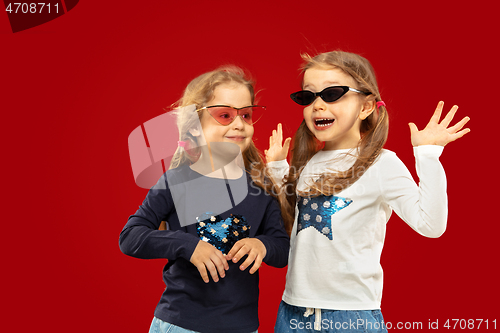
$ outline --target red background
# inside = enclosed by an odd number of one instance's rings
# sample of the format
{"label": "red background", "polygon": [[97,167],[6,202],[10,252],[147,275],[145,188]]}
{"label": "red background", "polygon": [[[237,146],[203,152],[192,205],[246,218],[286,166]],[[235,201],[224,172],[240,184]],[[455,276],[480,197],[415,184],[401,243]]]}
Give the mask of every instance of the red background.
{"label": "red background", "polygon": [[[399,1],[261,1],[237,2],[214,1],[102,1],[80,1],[72,11],[54,20],[23,32],[12,34],[6,14],[0,14],[2,143],[3,156],[2,303],[6,306],[0,326],[2,331],[101,332],[147,332],[164,285],[160,277],[164,260],[138,260],[121,254],[117,238],[129,215],[135,211],[147,192],[134,184],[126,140],[133,128],[158,115],[179,98],[185,85],[197,75],[229,62],[246,68],[255,76],[261,104],[268,106],[264,121],[257,123],[254,139],[259,149],[265,150],[271,130],[281,121],[290,137],[301,121],[301,109],[287,96],[299,88],[298,69],[301,52],[320,52],[339,49],[360,53],[371,61],[377,73],[381,92],[390,112],[390,134],[386,148],[396,151],[415,176],[408,121],[424,127],[439,100],[444,100],[446,111],[454,104],[460,105],[459,117],[470,115],[470,135],[446,147],[441,159],[448,176],[449,213],[448,230],[439,240],[422,238],[394,215],[389,222],[382,262],[385,274],[382,308],[387,323],[440,321],[441,326],[446,319],[499,319],[494,307],[499,296],[497,283],[498,217],[496,212],[498,181],[495,164],[496,144],[498,60],[495,52],[498,28],[493,2],[475,1],[472,6],[450,1],[403,2]],[[261,273],[260,333],[271,332],[284,285],[286,269],[263,267]]]}

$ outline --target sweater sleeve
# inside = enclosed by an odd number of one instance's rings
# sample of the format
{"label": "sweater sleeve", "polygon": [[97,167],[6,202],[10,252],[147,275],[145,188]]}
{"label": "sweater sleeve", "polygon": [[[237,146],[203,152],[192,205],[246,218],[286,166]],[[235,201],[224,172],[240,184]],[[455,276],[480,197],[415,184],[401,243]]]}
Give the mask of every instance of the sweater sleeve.
{"label": "sweater sleeve", "polygon": [[262,223],[259,231],[260,235],[256,236],[263,243],[266,248],[266,255],[263,261],[270,266],[281,268],[286,266],[288,262],[289,248],[289,237],[284,228],[281,215],[280,209],[275,199],[272,199],[267,206],[263,223]]}
{"label": "sweater sleeve", "polygon": [[289,170],[289,166],[287,161],[285,160],[278,161],[268,162],[266,166],[268,170],[270,175],[273,179],[274,183],[279,185],[279,186],[283,185],[283,179],[287,174]]}
{"label": "sweater sleeve", "polygon": [[410,173],[404,164],[396,155],[391,153],[386,156],[388,164],[382,163],[382,177],[379,177],[381,190],[385,200],[396,213],[401,218],[412,228],[421,235],[433,238],[441,236],[445,232],[447,221],[447,207],[446,176],[439,159],[444,147],[428,145],[424,146],[414,147],[414,153],[416,160],[416,169],[419,180],[419,186],[415,183]]}
{"label": "sweater sleeve", "polygon": [[183,230],[158,230],[159,226],[162,221],[167,221],[169,216],[175,211],[174,203],[164,174],[155,186],[151,188],[142,204],[134,215],[130,216],[119,237],[119,245],[122,252],[127,255],[138,258],[145,259],[151,259],[162,258],[173,260],[180,258],[190,260],[192,254],[198,243],[199,239],[195,236],[188,233]]}

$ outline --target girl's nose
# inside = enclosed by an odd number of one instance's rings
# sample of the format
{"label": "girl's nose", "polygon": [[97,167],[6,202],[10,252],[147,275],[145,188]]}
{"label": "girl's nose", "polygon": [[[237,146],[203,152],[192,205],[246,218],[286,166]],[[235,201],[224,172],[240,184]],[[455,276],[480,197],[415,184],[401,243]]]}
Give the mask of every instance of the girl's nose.
{"label": "girl's nose", "polygon": [[237,115],[236,117],[231,124],[231,127],[232,125],[233,129],[237,129],[242,130],[244,128],[245,124],[244,120],[243,119],[240,115]]}
{"label": "girl's nose", "polygon": [[324,110],[326,107],[325,102],[320,98],[322,97],[317,96],[315,100],[314,100],[312,104],[313,110],[314,111]]}

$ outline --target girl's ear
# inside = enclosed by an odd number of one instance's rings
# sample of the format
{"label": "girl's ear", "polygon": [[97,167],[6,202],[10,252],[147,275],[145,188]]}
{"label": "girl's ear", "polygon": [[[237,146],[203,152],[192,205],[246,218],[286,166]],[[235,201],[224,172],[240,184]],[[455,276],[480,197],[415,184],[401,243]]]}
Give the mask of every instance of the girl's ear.
{"label": "girl's ear", "polygon": [[376,103],[374,99],[372,98],[367,98],[364,103],[361,111],[359,115],[359,117],[361,120],[365,120],[368,116],[376,110]]}
{"label": "girl's ear", "polygon": [[194,137],[199,137],[200,135],[200,131],[198,129],[194,128],[188,130],[190,134]]}

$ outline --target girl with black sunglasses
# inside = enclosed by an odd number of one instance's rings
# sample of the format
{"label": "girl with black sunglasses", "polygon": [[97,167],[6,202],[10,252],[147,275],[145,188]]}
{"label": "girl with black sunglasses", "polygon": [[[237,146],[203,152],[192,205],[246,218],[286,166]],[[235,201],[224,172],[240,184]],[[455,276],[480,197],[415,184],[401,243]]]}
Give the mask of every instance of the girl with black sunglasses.
{"label": "girl with black sunglasses", "polygon": [[446,230],[447,210],[446,177],[439,159],[445,145],[467,134],[470,129],[462,129],[470,118],[466,117],[453,126],[449,126],[458,107],[454,106],[440,123],[443,101],[439,103],[430,121],[424,129],[419,131],[415,124],[410,124],[411,136],[420,184],[414,182],[409,171],[393,152],[383,149],[388,133],[388,116],[386,106],[381,99],[372,65],[365,58],[352,53],[333,51],[312,57],[305,55],[302,71],[302,90],[291,95],[292,100],[303,107],[304,119],[294,137],[290,168],[286,160],[290,139],[283,141],[281,125],[274,131],[266,154],[268,166],[277,182],[283,180],[283,194],[286,198],[282,210],[285,226],[291,237],[291,248],[285,289],[275,328],[276,333],[325,331],[366,332],[386,332],[380,308],[382,293],[382,271],[380,260],[388,220],[393,210],[415,231],[427,237],[438,237]]}
{"label": "girl with black sunglasses", "polygon": [[259,279],[258,270],[262,262],[275,267],[284,267],[288,262],[289,238],[284,229],[278,203],[273,196],[273,184],[264,173],[264,163],[252,140],[254,131],[253,125],[263,107],[254,104],[254,84],[238,67],[224,67],[197,77],[186,87],[183,97],[177,104],[176,117],[180,136],[176,152],[172,159],[170,168],[151,189],[136,213],[130,217],[120,235],[120,248],[125,254],[142,259],[169,259],[162,273],[166,287],[154,312],[154,318],[150,328],[150,333],[183,332],[215,332],[256,333],[259,325],[258,316]]}

